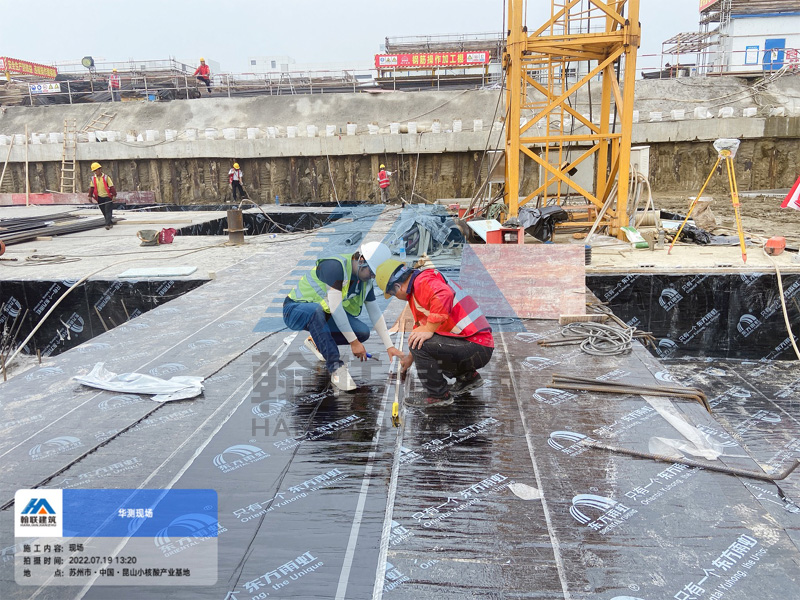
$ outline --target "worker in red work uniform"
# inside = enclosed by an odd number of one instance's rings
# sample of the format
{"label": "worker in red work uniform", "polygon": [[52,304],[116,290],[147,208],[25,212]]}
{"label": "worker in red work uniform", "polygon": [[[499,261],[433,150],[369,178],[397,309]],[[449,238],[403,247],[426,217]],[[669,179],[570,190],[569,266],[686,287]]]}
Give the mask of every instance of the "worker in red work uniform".
{"label": "worker in red work uniform", "polygon": [[102,168],[99,163],[95,162],[90,165],[93,172],[89,193],[89,198],[96,201],[105,219],[105,227],[107,230],[113,227],[112,213],[113,205],[113,201],[117,194],[112,179],[102,172]]}
{"label": "worker in red work uniform", "polygon": [[[415,270],[394,259],[387,259],[376,270],[376,283],[384,292],[386,298],[393,296],[407,301],[416,324],[408,340],[410,353],[401,359],[401,373],[406,372],[413,362],[417,364],[417,372],[426,392],[426,396],[406,399],[408,405],[421,407],[450,405],[455,397],[484,385],[478,370],[488,364],[495,347],[490,325],[473,298],[465,293],[456,283],[449,281],[436,269]],[[449,387],[444,375],[457,380]]]}
{"label": "worker in red work uniform", "polygon": [[232,192],[233,202],[236,202],[237,198],[237,191],[240,199],[244,199],[245,197],[242,185],[242,172],[238,163],[233,163],[233,167],[229,171],[229,182],[232,188]]}
{"label": "worker in red work uniform", "polygon": [[112,102],[120,102],[120,94],[121,80],[116,68],[114,68],[110,77],[109,78],[109,86],[112,96]]}
{"label": "worker in red work uniform", "polygon": [[198,81],[205,83],[209,96],[211,93],[211,89],[210,68],[206,64],[204,58],[201,57],[200,62],[201,63],[194,73]]}
{"label": "worker in red work uniform", "polygon": [[385,171],[385,164],[380,164],[380,169],[377,177],[379,185],[381,192],[381,202],[386,203],[388,199],[388,188],[390,184],[390,178],[391,172]]}

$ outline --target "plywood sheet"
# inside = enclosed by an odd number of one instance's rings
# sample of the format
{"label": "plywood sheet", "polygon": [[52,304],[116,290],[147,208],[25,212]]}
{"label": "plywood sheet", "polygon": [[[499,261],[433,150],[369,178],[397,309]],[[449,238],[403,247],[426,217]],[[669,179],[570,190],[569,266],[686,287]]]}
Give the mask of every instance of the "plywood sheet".
{"label": "plywood sheet", "polygon": [[473,296],[486,316],[552,319],[557,319],[560,314],[585,314],[585,250],[583,246],[557,245],[553,244],[533,245],[492,244],[488,245],[468,245],[464,247],[460,279],[460,285]]}

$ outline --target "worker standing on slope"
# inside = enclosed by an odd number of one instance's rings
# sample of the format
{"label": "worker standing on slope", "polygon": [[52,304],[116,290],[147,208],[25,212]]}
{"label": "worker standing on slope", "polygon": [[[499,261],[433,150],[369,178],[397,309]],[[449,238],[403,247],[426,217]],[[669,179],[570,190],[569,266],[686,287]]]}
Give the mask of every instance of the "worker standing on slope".
{"label": "worker standing on slope", "polygon": [[[479,387],[484,383],[477,370],[487,365],[493,353],[494,343],[490,325],[473,298],[465,293],[456,283],[449,281],[435,269],[422,270],[410,268],[400,261],[389,259],[376,268],[376,283],[384,292],[386,298],[393,296],[407,301],[416,325],[409,337],[409,354],[401,358],[401,372],[407,371],[416,362],[418,375],[426,391],[425,396],[406,398],[406,404],[418,407],[451,405],[455,397]],[[449,388],[444,375],[457,380]]]}
{"label": "worker standing on slope", "polygon": [[380,166],[377,178],[381,192],[381,202],[385,204],[388,200],[388,188],[390,184],[390,177],[392,173],[385,170],[385,165],[380,163]]}
{"label": "worker standing on slope", "polygon": [[386,244],[370,242],[362,245],[359,251],[351,254],[342,254],[320,259],[289,294],[283,303],[283,318],[286,325],[293,331],[309,331],[310,335],[305,344],[319,360],[324,360],[331,375],[331,383],[340,390],[351,391],[357,388],[345,364],[341,359],[338,346],[349,344],[354,356],[363,361],[369,358],[363,344],[369,337],[371,329],[357,318],[365,304],[374,329],[382,341],[390,357],[402,358],[402,353],[392,345],[384,319],[376,302],[373,289],[374,269],[392,255]]}
{"label": "worker standing on slope", "polygon": [[112,179],[103,173],[101,165],[95,162],[90,165],[93,172],[89,193],[89,198],[96,201],[105,219],[105,227],[107,230],[113,227],[112,213],[113,207],[113,201],[117,194]]}
{"label": "worker standing on slope", "polygon": [[233,203],[237,201],[237,191],[241,200],[245,197],[242,185],[242,172],[238,163],[235,162],[229,172],[229,182],[232,188]]}
{"label": "worker standing on slope", "polygon": [[204,58],[201,57],[200,62],[201,63],[194,73],[198,81],[205,83],[209,96],[211,93],[211,89],[210,68],[206,64]]}
{"label": "worker standing on slope", "polygon": [[112,97],[112,102],[120,102],[120,94],[121,80],[116,68],[114,68],[110,77],[109,78],[109,86]]}

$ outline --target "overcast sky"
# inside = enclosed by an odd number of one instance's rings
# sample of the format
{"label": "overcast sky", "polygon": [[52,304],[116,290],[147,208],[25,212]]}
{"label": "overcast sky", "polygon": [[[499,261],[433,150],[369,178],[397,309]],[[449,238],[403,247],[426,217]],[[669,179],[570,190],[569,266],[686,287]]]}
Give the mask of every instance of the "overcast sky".
{"label": "overcast sky", "polygon": [[[219,62],[224,72],[248,72],[250,56],[290,55],[299,63],[349,62],[354,67],[371,64],[385,37],[437,34],[499,32],[503,23],[503,0],[404,0],[393,2],[377,0],[229,0],[225,2],[205,0],[33,0],[0,0],[4,28],[0,36],[0,55],[49,64],[58,61],[77,60],[87,55],[108,61],[161,59],[173,57],[194,63],[202,56]],[[643,39],[640,53],[659,53],[663,40],[681,31],[695,31],[698,27],[698,0],[641,0]],[[528,0],[528,28],[538,26],[550,12],[550,0]]]}

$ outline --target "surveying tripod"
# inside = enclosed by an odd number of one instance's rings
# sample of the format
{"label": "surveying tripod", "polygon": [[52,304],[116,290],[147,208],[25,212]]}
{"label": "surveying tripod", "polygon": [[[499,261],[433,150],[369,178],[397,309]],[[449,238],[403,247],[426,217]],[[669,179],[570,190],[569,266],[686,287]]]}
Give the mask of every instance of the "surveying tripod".
{"label": "surveying tripod", "polygon": [[693,201],[687,214],[672,242],[668,251],[670,253],[675,243],[679,238],[682,231],[713,175],[720,163],[724,158],[726,165],[732,203],[742,255],[743,263],[747,261],[746,248],[740,213],[740,206],[738,188],[736,180],[733,160],[740,144],[738,139],[718,139],[713,144],[718,153],[718,157],[716,162],[700,191]]}

